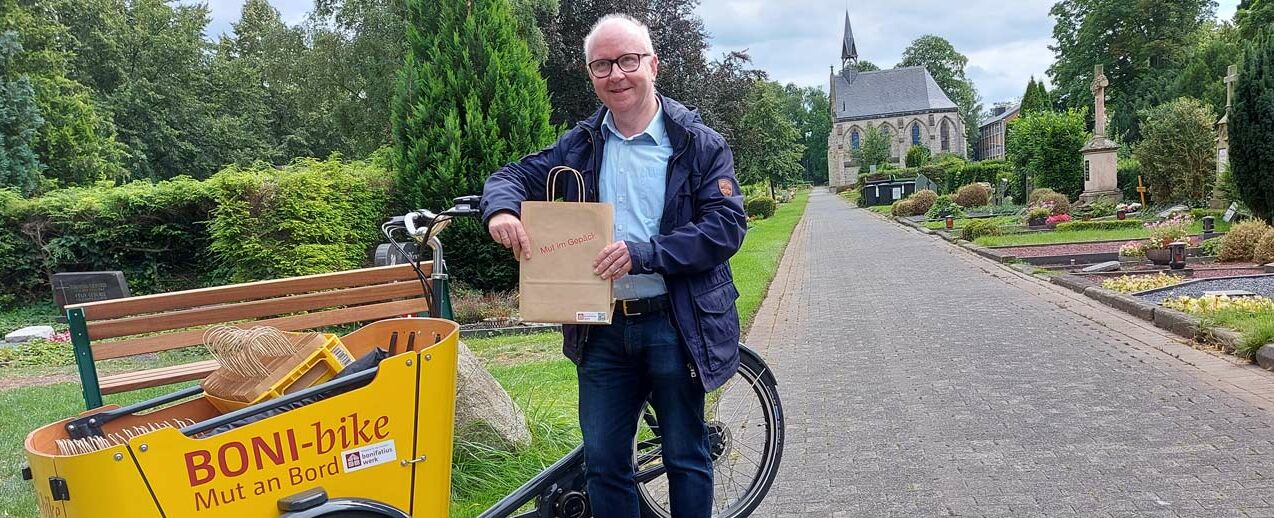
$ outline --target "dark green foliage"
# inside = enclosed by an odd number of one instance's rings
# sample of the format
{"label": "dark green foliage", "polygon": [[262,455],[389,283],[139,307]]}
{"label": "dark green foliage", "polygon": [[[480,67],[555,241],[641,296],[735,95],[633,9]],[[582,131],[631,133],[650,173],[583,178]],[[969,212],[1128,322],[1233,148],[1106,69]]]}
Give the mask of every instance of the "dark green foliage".
{"label": "dark green foliage", "polygon": [[1202,256],[1213,257],[1218,256],[1224,241],[1224,237],[1218,237],[1203,241],[1200,245],[1200,252]]}
{"label": "dark green foliage", "polygon": [[209,223],[210,242],[208,248],[218,259],[212,276],[219,283],[234,283],[353,269],[366,265],[369,251],[380,239],[379,226],[385,218],[393,176],[384,163],[344,162],[337,157],[326,160],[302,159],[281,169],[266,166],[248,169],[228,168],[209,180],[218,201]]}
{"label": "dark green foliage", "polygon": [[41,166],[33,149],[37,133],[44,123],[35,101],[35,93],[28,78],[24,76],[19,77],[9,73],[13,63],[22,51],[15,32],[0,33],[0,189],[13,188],[25,194],[35,191],[38,183]]}
{"label": "dark green foliage", "polygon": [[928,147],[921,145],[916,145],[909,148],[904,161],[907,168],[924,166],[928,162],[932,154]]}
{"label": "dark green foliage", "polygon": [[1215,3],[1211,0],[1160,0],[1149,2],[1132,2],[1124,0],[1061,0],[1054,4],[1050,12],[1056,21],[1053,29],[1055,62],[1047,69],[1058,105],[1063,108],[1087,109],[1087,117],[1092,115],[1093,96],[1090,90],[1094,65],[1102,64],[1109,82],[1107,107],[1111,117],[1108,133],[1121,143],[1134,143],[1140,140],[1138,114],[1140,110],[1171,100],[1170,87],[1180,71],[1185,53],[1194,43],[1197,30],[1214,15]]}
{"label": "dark green foliage", "polygon": [[948,215],[955,217],[962,217],[966,214],[961,207],[954,202],[951,195],[943,195],[938,197],[930,208],[926,213],[927,219],[937,219],[946,217]]}
{"label": "dark green foliage", "polygon": [[878,127],[873,126],[867,130],[857,153],[853,158],[857,159],[861,167],[860,174],[870,172],[870,166],[874,165],[879,166],[888,163],[890,156],[890,145],[888,137],[883,134]]}
{"label": "dark green foliage", "polygon": [[941,37],[933,35],[924,35],[912,42],[903,52],[902,60],[897,67],[914,66],[924,66],[947,95],[957,106],[966,131],[966,145],[977,142],[979,135],[978,124],[981,118],[982,107],[978,93],[971,79],[967,77],[965,68],[969,59],[957,51],[949,41]]}
{"label": "dark green foliage", "polygon": [[1259,36],[1261,32],[1274,25],[1274,3],[1269,0],[1239,0],[1235,15],[1235,20],[1241,36],[1245,39],[1251,39]]}
{"label": "dark green foliage", "polygon": [[[1140,195],[1136,189],[1138,185],[1138,177],[1142,175],[1142,171],[1140,163],[1134,157],[1120,157],[1117,162],[1117,182],[1125,200],[1130,201],[1140,201]],[[1149,192],[1147,198],[1149,202]]]}
{"label": "dark green foliage", "polygon": [[1180,98],[1141,113],[1143,140],[1133,148],[1156,202],[1183,202],[1196,205],[1205,203],[1211,196],[1216,174],[1216,141],[1212,126],[1217,117],[1208,106],[1195,99]]}
{"label": "dark green foliage", "polygon": [[[30,298],[25,296],[44,284],[41,258],[37,249],[21,231],[22,225],[28,211],[29,202],[25,200],[17,193],[11,190],[0,189],[0,308],[15,300],[15,295],[23,295],[23,299]],[[49,292],[39,293],[46,296]]]}
{"label": "dark green foliage", "polygon": [[828,182],[827,159],[828,138],[831,130],[831,119],[827,94],[817,87],[800,87],[790,83],[783,87],[783,100],[785,115],[795,127],[798,139],[805,148],[800,160],[804,171],[803,180],[812,184],[824,184]]}
{"label": "dark green foliage", "polygon": [[1072,197],[1079,196],[1083,187],[1083,165],[1080,150],[1090,136],[1085,128],[1084,114],[1076,109],[1063,112],[1043,112],[1024,116],[1010,122],[1007,143],[1007,155],[1019,173],[1029,174],[1032,182],[1031,187],[1047,187]]}
{"label": "dark green foliage", "polygon": [[1227,73],[1228,66],[1238,64],[1241,58],[1242,46],[1235,27],[1227,23],[1207,23],[1198,29],[1193,45],[1187,49],[1180,72],[1175,74],[1170,90],[1171,98],[1184,97],[1191,97],[1202,101],[1211,108],[1218,117],[1225,113],[1226,99],[1226,88],[1223,80]]}
{"label": "dark green foliage", "polygon": [[[552,142],[556,130],[549,123],[550,108],[546,86],[524,41],[518,38],[514,21],[503,0],[476,0],[471,3],[414,0],[408,3],[408,54],[393,105],[394,154],[399,172],[397,194],[400,206],[436,210],[449,208],[454,197],[480,193],[485,179],[498,168]],[[442,235],[445,246],[456,260],[452,268],[455,276],[472,280],[478,289],[508,289],[516,283],[516,267],[511,255],[488,237],[473,222],[462,222]]]}
{"label": "dark green foliage", "polygon": [[139,294],[193,287],[200,284],[209,267],[208,240],[205,224],[214,199],[208,185],[187,176],[155,184],[139,181],[112,188],[110,184],[54,190],[38,198],[9,205],[0,242],[7,241],[11,246],[0,245],[0,263],[15,270],[6,271],[3,291],[24,297],[49,296],[47,277],[49,273],[67,271],[123,270],[132,292]]}
{"label": "dark green foliage", "polygon": [[866,60],[859,60],[857,64],[858,70],[863,72],[874,71],[878,71],[880,70],[879,66],[870,61]]}
{"label": "dark green foliage", "polygon": [[1082,221],[1072,221],[1057,224],[1055,231],[1073,231],[1096,230],[1113,230],[1132,229],[1139,228],[1143,225],[1142,221],[1134,219],[1127,219],[1125,220]]}
{"label": "dark green foliage", "polygon": [[1043,81],[1037,83],[1032,76],[1029,81],[1021,102],[1020,109],[1020,116],[1047,111],[1052,111],[1052,103]]}
{"label": "dark green foliage", "polygon": [[950,171],[946,177],[946,190],[952,190],[958,186],[981,182],[990,183],[993,187],[998,185],[1001,179],[1008,178],[1012,173],[1011,165],[1002,160],[987,160],[965,163]]}
{"label": "dark green foliage", "polygon": [[775,212],[777,208],[777,204],[774,199],[767,196],[761,196],[749,199],[745,205],[745,213],[750,216],[755,216],[764,219],[771,217]]}
{"label": "dark green foliage", "polygon": [[1257,217],[1269,220],[1274,216],[1274,31],[1267,30],[1262,37],[1254,41],[1247,47],[1235,89],[1235,100],[1229,123],[1229,137],[1231,145],[1230,161],[1233,168],[1234,182],[1243,201]]}
{"label": "dark green foliage", "polygon": [[1001,233],[999,226],[992,219],[975,219],[965,224],[960,230],[960,238],[967,241],[973,241],[980,237],[1000,235]]}

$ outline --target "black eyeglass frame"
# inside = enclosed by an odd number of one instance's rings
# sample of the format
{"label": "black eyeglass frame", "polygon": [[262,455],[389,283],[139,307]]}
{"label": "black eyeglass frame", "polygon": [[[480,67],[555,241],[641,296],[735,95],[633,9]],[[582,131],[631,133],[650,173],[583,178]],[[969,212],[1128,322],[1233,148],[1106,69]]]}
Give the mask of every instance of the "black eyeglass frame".
{"label": "black eyeglass frame", "polygon": [[[613,74],[614,68],[619,67],[620,70],[626,73],[636,72],[640,68],[642,59],[646,57],[654,56],[654,53],[625,53],[614,59],[608,59],[604,58],[593,60],[586,64],[589,74],[598,79],[602,79],[608,77]],[[629,56],[637,56],[637,65],[630,70],[626,69],[618,63]],[[607,69],[606,73],[602,75],[597,74],[593,69],[595,64],[606,62],[610,65]]]}

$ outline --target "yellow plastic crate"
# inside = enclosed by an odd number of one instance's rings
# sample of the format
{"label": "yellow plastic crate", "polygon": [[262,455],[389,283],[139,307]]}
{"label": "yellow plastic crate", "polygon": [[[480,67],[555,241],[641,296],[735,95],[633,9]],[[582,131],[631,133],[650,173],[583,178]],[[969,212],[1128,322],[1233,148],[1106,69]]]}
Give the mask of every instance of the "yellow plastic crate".
{"label": "yellow plastic crate", "polygon": [[[285,333],[291,339],[298,340],[299,344],[295,355],[270,358],[263,362],[270,372],[269,376],[253,379],[246,379],[224,370],[218,370],[204,380],[205,398],[222,412],[231,412],[264,401],[326,382],[334,377],[355,359],[335,334],[309,333]],[[210,386],[225,385],[209,391]]]}

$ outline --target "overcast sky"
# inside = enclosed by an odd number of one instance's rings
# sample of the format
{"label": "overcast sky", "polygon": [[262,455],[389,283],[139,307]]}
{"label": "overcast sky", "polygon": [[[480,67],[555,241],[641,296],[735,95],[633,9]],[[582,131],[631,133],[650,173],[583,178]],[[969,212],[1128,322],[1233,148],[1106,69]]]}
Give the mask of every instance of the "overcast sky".
{"label": "overcast sky", "polygon": [[[1031,75],[1042,79],[1053,56],[1049,48],[1053,22],[1047,12],[1055,0],[908,0],[723,0],[703,0],[698,10],[711,36],[711,58],[718,58],[726,51],[747,49],[757,68],[767,70],[773,80],[805,86],[822,86],[826,91],[829,66],[838,64],[845,11],[849,12],[860,57],[887,69],[897,64],[904,48],[914,39],[925,34],[935,34],[950,40],[957,50],[969,58],[967,72],[976,85],[985,106],[1019,97]],[[207,31],[211,36],[223,33],[237,17],[243,0],[208,0],[213,19]],[[312,0],[270,0],[289,24],[299,23],[313,4]],[[1218,0],[1218,19],[1231,19],[1238,0]]]}

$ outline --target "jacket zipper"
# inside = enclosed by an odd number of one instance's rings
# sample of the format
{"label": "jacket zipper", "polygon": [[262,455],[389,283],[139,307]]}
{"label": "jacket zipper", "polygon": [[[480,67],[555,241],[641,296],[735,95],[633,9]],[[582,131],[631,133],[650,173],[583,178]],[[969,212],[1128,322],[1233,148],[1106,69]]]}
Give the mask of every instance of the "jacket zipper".
{"label": "jacket zipper", "polygon": [[[685,153],[692,144],[693,137],[692,133],[686,132],[687,141],[680,151],[669,161],[667,175],[671,177],[675,165]],[[669,312],[675,329],[681,338],[681,341],[689,347],[688,341],[681,331],[679,323],[679,318],[673,306]],[[692,361],[688,366],[690,369],[691,377],[695,378],[695,371]],[[689,179],[687,179],[687,188],[694,188],[689,183]],[[669,298],[670,306],[676,302]],[[695,318],[697,323],[698,317],[696,313]],[[705,355],[705,363],[707,359]],[[702,329],[700,333],[702,336]]]}

